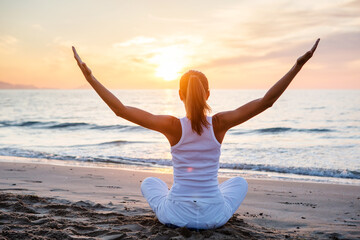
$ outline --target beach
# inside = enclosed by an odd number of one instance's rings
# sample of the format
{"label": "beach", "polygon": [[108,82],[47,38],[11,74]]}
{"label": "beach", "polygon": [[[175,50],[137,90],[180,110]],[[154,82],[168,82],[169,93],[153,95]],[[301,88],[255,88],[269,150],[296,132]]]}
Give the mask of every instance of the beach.
{"label": "beach", "polygon": [[[274,180],[248,179],[249,189],[247,196],[242,204],[228,223],[219,229],[197,231],[184,228],[173,228],[164,226],[159,222],[141,194],[140,187],[142,180],[150,176],[158,177],[165,181],[170,188],[173,174],[118,168],[63,166],[37,163],[0,162],[0,239],[29,239],[42,236],[47,239],[191,239],[307,239],[356,239],[360,237],[360,192],[358,186],[334,184]],[[227,178],[219,178],[219,182],[223,182]]]}

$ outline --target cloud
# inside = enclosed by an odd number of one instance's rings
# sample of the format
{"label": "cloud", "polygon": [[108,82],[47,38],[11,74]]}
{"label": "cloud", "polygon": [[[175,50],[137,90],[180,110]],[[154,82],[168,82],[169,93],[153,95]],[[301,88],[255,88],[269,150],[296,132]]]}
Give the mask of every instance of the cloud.
{"label": "cloud", "polygon": [[64,40],[64,39],[60,37],[57,37],[53,39],[53,41],[50,45],[55,51],[58,58],[58,59],[62,61],[62,60],[66,59],[71,49],[71,46],[74,44],[69,40]]}
{"label": "cloud", "polygon": [[[360,69],[360,59],[356,59],[358,60],[355,60],[347,62],[346,66],[351,69],[358,70]],[[360,74],[359,75],[360,77]]]}
{"label": "cloud", "polygon": [[137,36],[139,37],[136,37],[127,41],[118,43],[114,43],[113,46],[115,48],[125,47],[134,46],[143,45],[152,43],[156,42],[156,39],[151,37]]}
{"label": "cloud", "polygon": [[48,49],[41,55],[41,59],[42,63],[49,67],[52,71],[58,71],[63,68],[68,66],[71,58],[72,56],[71,47],[73,44],[73,42],[66,40],[62,37],[55,37],[51,42],[47,44]]}
{"label": "cloud", "polygon": [[43,31],[44,30],[43,26],[42,26],[39,24],[32,24],[30,27],[34,30],[39,31]]}
{"label": "cloud", "polygon": [[148,17],[149,18],[152,20],[156,20],[168,22],[185,23],[193,23],[201,21],[198,19],[180,18],[169,18],[156,16],[149,14]]}
{"label": "cloud", "polygon": [[230,9],[220,9],[214,13],[214,17],[220,22],[229,24],[230,33],[225,34],[231,37],[235,35],[240,36],[243,40],[256,43],[263,42],[277,41],[285,39],[290,40],[303,40],[312,35],[318,34],[324,36],[325,34],[332,33],[339,31],[353,31],[358,28],[360,21],[360,8],[353,7],[355,0],[351,6],[349,1],[304,1],[296,2],[282,1],[270,2],[262,1],[251,2],[243,2]]}
{"label": "cloud", "polygon": [[166,45],[198,45],[203,43],[203,38],[198,36],[190,35],[171,35],[173,36],[160,37],[156,38],[154,37],[150,37],[138,36],[123,42],[114,43],[112,46],[114,48],[133,47],[138,48],[136,47],[142,46],[146,48],[149,47],[149,48],[158,47]]}
{"label": "cloud", "polygon": [[112,49],[118,49],[122,52],[120,54],[110,49],[108,54],[109,58],[117,59],[123,63],[149,65],[146,67],[154,67],[153,59],[157,57],[162,56],[167,52],[172,53],[174,49],[178,49],[177,54],[173,54],[175,59],[181,52],[181,55],[190,58],[196,51],[204,42],[203,38],[199,36],[194,35],[172,35],[163,37],[159,36],[155,37],[149,37],[139,36],[135,37],[123,42],[116,43],[112,45]]}
{"label": "cloud", "polygon": [[4,36],[0,36],[0,53],[4,54],[8,54],[13,53],[16,49],[17,45],[18,47],[19,40],[15,37],[11,35],[2,35]]}
{"label": "cloud", "polygon": [[354,1],[350,1],[344,4],[345,7],[354,8],[360,9],[360,1],[358,0],[352,0]]}
{"label": "cloud", "polygon": [[241,55],[243,56],[225,57],[217,58],[209,61],[198,65],[197,68],[220,68],[226,66],[236,65],[241,64],[246,64],[250,62],[253,62],[262,58],[258,57],[245,55]]}
{"label": "cloud", "polygon": [[6,35],[4,36],[0,36],[0,44],[5,45],[13,45],[17,43],[18,41],[18,39],[10,35]]}
{"label": "cloud", "polygon": [[[250,65],[255,62],[264,62],[282,63],[294,60],[310,48],[318,36],[322,39],[318,51],[318,59],[322,59],[329,66],[337,62],[344,63],[358,59],[360,49],[357,45],[360,41],[359,35],[360,15],[360,1],[337,0],[331,1],[304,1],[296,2],[284,0],[275,2],[263,1],[241,2],[231,7],[218,9],[212,13],[215,20],[214,29],[220,29],[219,34],[208,37],[205,42],[219,43],[216,47],[216,54],[212,54],[198,66],[209,68],[218,68],[222,66],[229,66],[239,64],[243,66]],[[317,64],[324,67],[325,65]]]}
{"label": "cloud", "polygon": [[[324,67],[329,67],[329,65],[334,65],[338,67],[344,66],[346,65],[353,66],[357,65],[360,59],[360,50],[359,46],[360,38],[360,31],[355,31],[353,32],[341,33],[336,33],[321,39],[316,55],[317,62],[324,62],[320,65]],[[201,67],[210,68],[216,68],[240,64],[246,65],[247,64],[258,61],[268,61],[287,62],[291,60],[295,63],[296,59],[310,49],[316,39],[306,41],[298,42],[281,45],[261,55],[262,47],[257,48],[252,46],[253,54],[238,54],[228,57],[220,56],[201,65]],[[248,46],[243,43],[243,47]],[[259,53],[255,51],[261,51]]]}

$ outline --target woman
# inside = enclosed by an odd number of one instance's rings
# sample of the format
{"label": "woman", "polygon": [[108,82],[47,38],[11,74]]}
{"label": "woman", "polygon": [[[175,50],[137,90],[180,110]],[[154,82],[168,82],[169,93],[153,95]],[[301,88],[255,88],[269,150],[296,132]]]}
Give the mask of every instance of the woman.
{"label": "woman", "polygon": [[185,106],[186,112],[186,117],[180,119],[167,115],[155,115],[137,108],[126,106],[100,83],[96,80],[91,71],[82,61],[73,46],[74,56],[86,79],[99,95],[112,110],[118,116],[149,129],[157,131],[165,135],[171,145],[174,173],[174,183],[170,190],[162,180],[152,177],[145,179],[141,186],[142,193],[161,223],[182,227],[201,229],[217,228],[225,224],[238,208],[244,199],[247,192],[247,182],[241,177],[232,178],[219,185],[217,177],[221,144],[226,133],[229,129],[246,121],[272,106],[285,90],[302,67],[312,56],[316,49],[320,39],[318,39],[312,48],[297,60],[294,66],[273,86],[267,92],[263,97],[252,101],[232,111],[220,112],[211,117],[206,115],[210,108],[206,102],[210,94],[207,79],[203,73],[191,69],[181,77],[179,95]]}

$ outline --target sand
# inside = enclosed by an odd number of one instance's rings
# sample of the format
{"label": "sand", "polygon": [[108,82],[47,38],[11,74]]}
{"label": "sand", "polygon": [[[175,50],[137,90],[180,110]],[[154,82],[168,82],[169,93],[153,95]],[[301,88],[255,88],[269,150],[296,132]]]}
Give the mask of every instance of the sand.
{"label": "sand", "polygon": [[[160,224],[140,192],[141,181],[148,176],[155,176],[164,180],[170,188],[172,181],[172,174],[119,169],[49,165],[45,164],[6,162],[0,162],[0,239],[271,239],[360,239],[360,186],[273,180],[248,179],[249,191],[244,202],[230,221],[219,229],[194,231],[184,228],[171,228]],[[227,179],[219,178],[220,183]]]}

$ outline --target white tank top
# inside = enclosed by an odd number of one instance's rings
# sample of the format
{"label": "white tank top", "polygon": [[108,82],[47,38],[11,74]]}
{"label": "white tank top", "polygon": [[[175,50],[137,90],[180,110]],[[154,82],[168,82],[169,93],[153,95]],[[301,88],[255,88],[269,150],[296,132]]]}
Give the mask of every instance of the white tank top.
{"label": "white tank top", "polygon": [[209,203],[218,203],[223,202],[223,197],[218,186],[218,177],[219,161],[221,144],[217,140],[214,134],[212,123],[212,117],[207,116],[207,119],[210,125],[207,128],[203,126],[203,132],[200,136],[192,130],[191,121],[186,117],[180,119],[182,130],[182,134],[181,138],[177,144],[171,147],[171,151],[173,163],[173,170],[174,180],[173,185],[168,195],[168,199],[176,201],[197,201]]}

